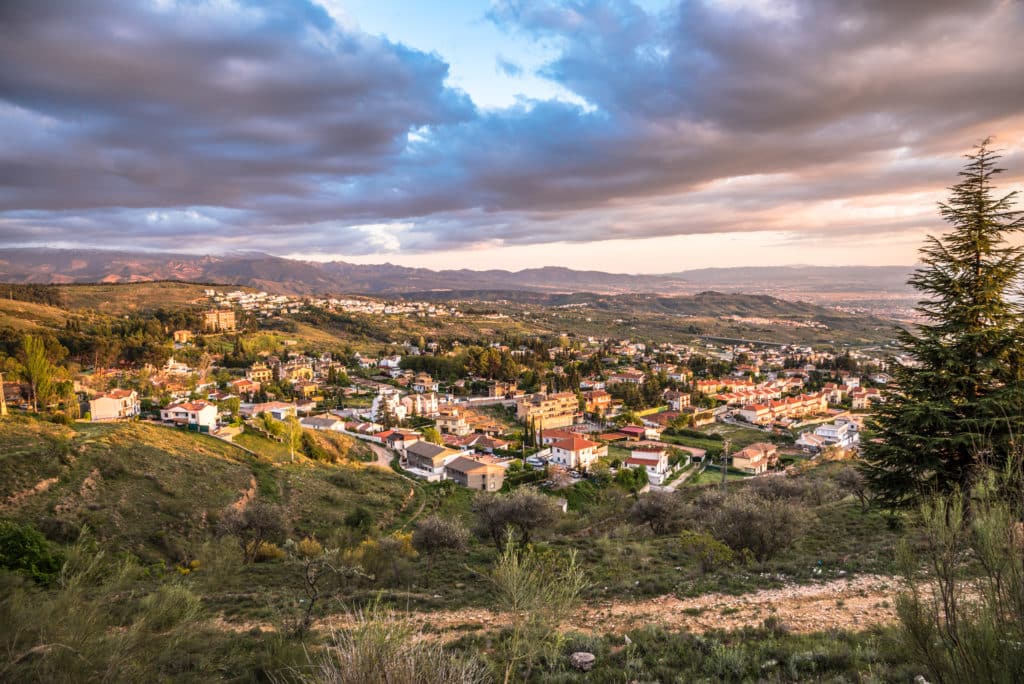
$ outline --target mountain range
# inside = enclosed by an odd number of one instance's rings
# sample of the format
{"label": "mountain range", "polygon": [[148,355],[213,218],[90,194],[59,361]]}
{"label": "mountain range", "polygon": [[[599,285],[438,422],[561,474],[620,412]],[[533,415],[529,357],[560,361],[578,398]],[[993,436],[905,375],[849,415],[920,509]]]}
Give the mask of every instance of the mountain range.
{"label": "mountain range", "polygon": [[710,268],[662,274],[619,274],[554,267],[535,268],[518,271],[494,270],[435,270],[405,267],[391,264],[361,265],[341,261],[321,262],[291,259],[260,253],[197,256],[184,254],[36,248],[0,249],[0,281],[18,283],[120,283],[172,280],[247,286],[282,294],[362,294],[375,295],[446,291],[503,291],[680,294],[695,293],[712,288],[724,291],[767,292],[874,292],[906,295],[909,291],[906,281],[912,267],[829,267],[805,266]]}

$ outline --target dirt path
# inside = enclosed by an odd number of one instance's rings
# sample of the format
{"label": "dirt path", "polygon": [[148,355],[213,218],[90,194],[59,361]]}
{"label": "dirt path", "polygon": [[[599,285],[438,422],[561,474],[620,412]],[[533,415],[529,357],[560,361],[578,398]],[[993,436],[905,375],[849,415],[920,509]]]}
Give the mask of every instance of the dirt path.
{"label": "dirt path", "polygon": [[395,455],[382,446],[368,441],[364,442],[376,456],[376,460],[367,464],[377,467],[390,470],[390,464]]}
{"label": "dirt path", "polygon": [[[900,586],[899,578],[867,575],[814,585],[792,586],[762,591],[740,596],[713,594],[681,599],[669,595],[635,602],[603,602],[582,608],[562,623],[562,629],[600,634],[609,633],[622,634],[651,623],[671,630],[682,629],[700,634],[713,629],[733,630],[745,626],[759,627],[767,617],[773,616],[793,632],[806,633],[838,629],[858,631],[877,624],[887,624],[895,621],[895,595]],[[507,615],[480,608],[403,614],[413,625],[430,628],[429,633],[445,638],[457,638],[473,631],[496,630],[507,624]],[[334,616],[318,622],[319,629],[342,627],[349,621],[348,616]]]}

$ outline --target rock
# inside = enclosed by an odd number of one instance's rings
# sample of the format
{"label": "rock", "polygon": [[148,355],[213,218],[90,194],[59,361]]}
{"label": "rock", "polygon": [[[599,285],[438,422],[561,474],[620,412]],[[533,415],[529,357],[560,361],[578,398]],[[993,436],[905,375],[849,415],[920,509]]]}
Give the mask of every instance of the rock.
{"label": "rock", "polygon": [[914,684],[929,684],[928,680],[922,675],[917,675],[914,679]]}
{"label": "rock", "polygon": [[596,656],[594,654],[587,652],[575,652],[570,656],[569,661],[570,663],[575,669],[586,672],[592,669],[596,660]]}
{"label": "rock", "polygon": [[628,635],[624,635],[624,642],[626,646],[630,645],[634,642],[630,639]]}

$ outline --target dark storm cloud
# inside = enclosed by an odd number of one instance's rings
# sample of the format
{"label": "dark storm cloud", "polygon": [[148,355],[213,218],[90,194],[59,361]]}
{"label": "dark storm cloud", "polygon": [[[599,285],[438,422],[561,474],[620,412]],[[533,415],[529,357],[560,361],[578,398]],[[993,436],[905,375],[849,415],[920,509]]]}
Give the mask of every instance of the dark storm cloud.
{"label": "dark storm cloud", "polygon": [[[404,249],[421,251],[487,243],[525,244],[750,230],[804,230],[822,235],[861,226],[874,231],[921,229],[918,217],[875,217],[871,226],[850,217],[798,217],[793,210],[809,203],[926,191],[949,183],[961,152],[991,132],[1013,148],[1024,140],[1023,4],[1010,0],[799,0],[757,3],[761,9],[739,9],[737,3],[684,2],[656,15],[627,0],[501,1],[492,5],[488,18],[511,33],[557,46],[558,56],[540,70],[583,102],[526,101],[502,110],[477,110],[466,95],[445,85],[448,68],[439,57],[340,27],[318,6],[301,2],[220,4],[129,4],[112,1],[74,3],[7,2],[0,5],[0,130],[9,141],[0,159],[0,243],[121,241],[117,246],[177,247],[184,236],[205,237],[209,248],[318,249],[351,253]],[[497,71],[515,77],[522,68],[499,57]]]}

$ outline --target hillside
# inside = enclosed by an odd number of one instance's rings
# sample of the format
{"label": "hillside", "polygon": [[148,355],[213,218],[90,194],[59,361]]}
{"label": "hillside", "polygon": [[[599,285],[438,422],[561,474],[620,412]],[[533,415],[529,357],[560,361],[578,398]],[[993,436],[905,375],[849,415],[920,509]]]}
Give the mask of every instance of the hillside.
{"label": "hillside", "polygon": [[69,428],[24,418],[9,418],[0,422],[0,516],[33,523],[57,539],[71,540],[86,525],[98,539],[145,559],[178,562],[193,557],[199,546],[213,535],[215,522],[226,507],[254,495],[284,506],[289,523],[296,529],[327,537],[359,505],[384,521],[399,509],[408,490],[396,474],[354,463],[327,465],[299,457],[298,463],[282,462],[269,443],[257,438],[245,443],[265,455],[257,458],[221,440],[160,426],[139,423],[108,425],[78,423]]}

